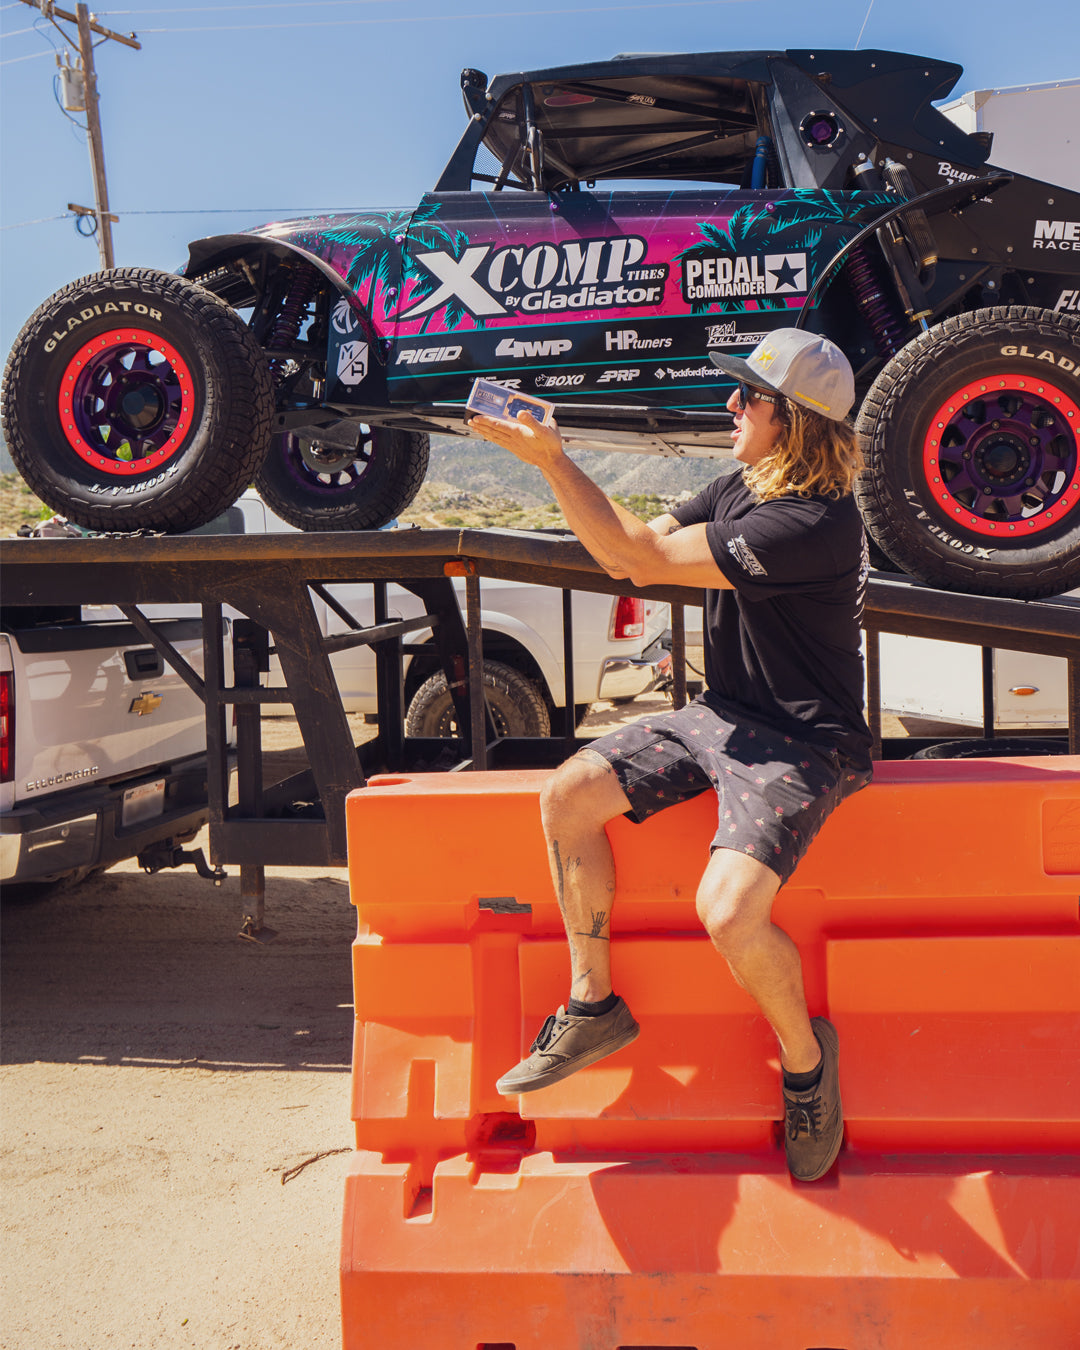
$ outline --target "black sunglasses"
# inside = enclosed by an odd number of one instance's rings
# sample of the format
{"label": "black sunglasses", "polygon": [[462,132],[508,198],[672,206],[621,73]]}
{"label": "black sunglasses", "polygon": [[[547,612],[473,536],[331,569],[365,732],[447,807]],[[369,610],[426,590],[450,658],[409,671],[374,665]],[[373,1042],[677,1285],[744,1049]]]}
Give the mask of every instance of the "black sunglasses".
{"label": "black sunglasses", "polygon": [[739,381],[737,385],[738,395],[738,409],[744,412],[751,400],[756,400],[778,405],[784,401],[783,396],[766,393],[749,385],[744,381]]}

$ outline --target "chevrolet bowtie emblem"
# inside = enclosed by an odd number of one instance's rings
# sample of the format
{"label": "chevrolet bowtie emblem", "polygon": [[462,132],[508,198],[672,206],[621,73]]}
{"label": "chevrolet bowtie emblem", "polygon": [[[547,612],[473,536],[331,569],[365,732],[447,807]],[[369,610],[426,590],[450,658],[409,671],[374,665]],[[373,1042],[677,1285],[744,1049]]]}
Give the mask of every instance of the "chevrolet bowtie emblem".
{"label": "chevrolet bowtie emblem", "polygon": [[129,708],[129,713],[134,713],[140,717],[154,711],[163,701],[162,697],[150,691],[145,691],[133,700]]}

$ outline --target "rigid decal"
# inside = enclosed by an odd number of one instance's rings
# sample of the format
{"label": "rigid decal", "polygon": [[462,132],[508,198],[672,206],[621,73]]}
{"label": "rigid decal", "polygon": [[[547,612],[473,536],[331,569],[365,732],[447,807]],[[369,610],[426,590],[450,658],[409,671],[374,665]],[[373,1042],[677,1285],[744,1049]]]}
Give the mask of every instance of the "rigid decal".
{"label": "rigid decal", "polygon": [[453,361],[460,357],[462,350],[461,345],[444,345],[435,347],[407,349],[399,352],[396,364],[415,365],[441,364]]}
{"label": "rigid decal", "polygon": [[339,351],[337,365],[337,378],[348,387],[358,385],[366,378],[368,371],[369,346],[366,342],[351,340],[341,344]]}
{"label": "rigid decal", "polygon": [[801,294],[807,290],[807,256],[805,252],[779,254],[724,256],[719,254],[685,259],[683,270],[683,295],[688,304],[708,300],[760,295]]}
{"label": "rigid decal", "polygon": [[1037,249],[1080,252],[1080,221],[1050,220],[1037,219],[1035,224],[1032,248]]}
{"label": "rigid decal", "polygon": [[529,313],[569,309],[584,310],[660,304],[667,266],[639,267],[647,254],[647,241],[635,235],[609,239],[536,243],[532,247],[510,246],[494,250],[491,244],[466,247],[458,258],[443,250],[416,253],[415,259],[438,283],[437,287],[399,316],[404,323],[456,302],[474,317],[504,316],[516,309]]}
{"label": "rigid decal", "polygon": [[44,344],[45,351],[51,353],[66,336],[87,321],[113,313],[131,313],[150,318],[158,322],[162,322],[162,312],[139,302],[120,301],[118,302],[107,302],[103,305],[96,304],[81,309],[78,315],[68,316],[65,330],[55,329]]}

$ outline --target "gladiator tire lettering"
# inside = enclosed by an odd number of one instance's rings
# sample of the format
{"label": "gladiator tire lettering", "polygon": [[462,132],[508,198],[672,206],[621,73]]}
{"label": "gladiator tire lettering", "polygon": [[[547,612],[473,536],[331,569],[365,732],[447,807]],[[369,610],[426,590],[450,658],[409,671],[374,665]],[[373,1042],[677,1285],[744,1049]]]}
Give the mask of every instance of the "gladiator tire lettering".
{"label": "gladiator tire lettering", "polygon": [[[237,313],[204,287],[184,278],[145,269],[118,269],[69,284],[44,303],[23,328],[9,356],[4,381],[3,431],[17,469],[43,502],[81,527],[102,531],[192,529],[222,513],[254,478],[269,442],[273,400],[265,355]],[[11,397],[11,390],[33,390],[34,397]]]}
{"label": "gladiator tire lettering", "polygon": [[857,423],[867,467],[856,486],[856,498],[868,530],[888,558],[927,584],[1027,600],[1057,594],[1080,584],[1080,320],[1074,315],[1029,306],[988,308],[948,319],[916,338],[886,365],[865,397]]}

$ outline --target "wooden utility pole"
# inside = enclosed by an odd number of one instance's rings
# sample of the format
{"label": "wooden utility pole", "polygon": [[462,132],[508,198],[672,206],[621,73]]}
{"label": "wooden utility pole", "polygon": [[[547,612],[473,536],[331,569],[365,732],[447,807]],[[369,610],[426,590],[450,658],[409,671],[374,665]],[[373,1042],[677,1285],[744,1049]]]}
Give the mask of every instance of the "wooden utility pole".
{"label": "wooden utility pole", "polygon": [[93,35],[98,34],[104,38],[118,41],[137,50],[142,48],[133,33],[126,36],[101,26],[92,17],[85,3],[78,3],[75,15],[59,8],[50,0],[22,0],[54,21],[58,18],[77,24],[84,86],[88,136],[95,195],[95,212],[99,253],[103,269],[115,266],[111,224],[116,217],[110,215],[93,50]]}

